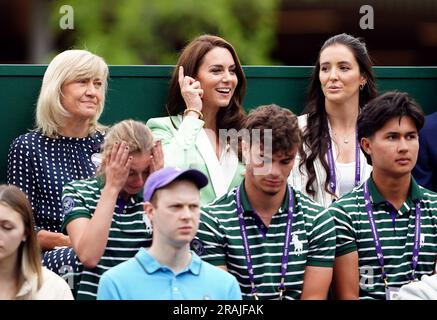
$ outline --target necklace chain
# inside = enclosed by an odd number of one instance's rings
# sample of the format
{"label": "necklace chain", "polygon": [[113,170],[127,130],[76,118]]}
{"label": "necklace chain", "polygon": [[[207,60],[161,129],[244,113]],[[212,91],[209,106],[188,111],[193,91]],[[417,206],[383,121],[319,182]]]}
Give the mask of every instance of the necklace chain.
{"label": "necklace chain", "polygon": [[[349,138],[348,140],[349,135],[350,134],[346,135],[343,137],[343,142],[344,144],[348,144],[349,142]],[[335,131],[333,131],[334,136],[338,137],[337,136],[337,135]]]}

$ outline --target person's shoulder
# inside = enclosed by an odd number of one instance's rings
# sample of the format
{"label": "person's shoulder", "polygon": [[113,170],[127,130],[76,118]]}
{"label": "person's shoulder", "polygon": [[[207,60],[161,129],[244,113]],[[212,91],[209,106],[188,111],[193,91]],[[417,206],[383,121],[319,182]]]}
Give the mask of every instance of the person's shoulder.
{"label": "person's shoulder", "polygon": [[325,209],[322,205],[312,199],[301,191],[297,190],[293,187],[292,188],[292,189],[298,205],[299,205],[304,209],[309,209],[314,212],[319,212]]}
{"label": "person's shoulder", "polygon": [[437,200],[437,192],[435,192],[420,185],[418,185],[419,188],[422,195],[422,201],[430,201],[430,203],[434,205],[432,206],[437,208],[437,202],[435,203],[433,202]]}
{"label": "person's shoulder", "polygon": [[168,116],[164,117],[160,117],[150,118],[146,123],[146,124],[149,128],[160,127],[173,127],[173,122],[178,118],[173,116],[172,117]]}
{"label": "person's shoulder", "polygon": [[301,115],[297,117],[299,126],[301,128],[305,127],[307,124],[308,114],[305,114]]}
{"label": "person's shoulder", "polygon": [[235,195],[236,189],[238,187],[235,187],[229,191],[221,197],[217,198],[210,203],[206,205],[202,206],[201,210],[208,213],[215,214],[213,213],[219,214],[223,212],[224,211],[228,212],[229,210],[233,211],[236,207]]}
{"label": "person's shoulder", "polygon": [[426,116],[425,119],[425,127],[432,127],[433,129],[437,128],[435,127],[437,124],[437,112],[435,112],[431,114]]}
{"label": "person's shoulder", "polygon": [[41,287],[38,291],[37,295],[38,299],[54,299],[65,300],[63,299],[70,300],[74,298],[71,293],[71,289],[67,282],[62,278],[58,275],[45,267],[42,267],[42,275],[43,279]]}
{"label": "person's shoulder", "polygon": [[107,281],[107,279],[111,279],[112,281],[121,280],[123,282],[125,278],[129,278],[132,273],[133,270],[136,269],[137,264],[135,256],[111,268],[102,275],[102,281]]}
{"label": "person's shoulder", "polygon": [[327,211],[329,211],[333,215],[343,214],[350,215],[360,215],[360,207],[364,206],[363,183],[353,188],[350,192],[345,194],[339,198],[327,207]]}
{"label": "person's shoulder", "polygon": [[89,177],[89,178],[78,180],[73,180],[69,182],[64,185],[64,188],[71,188],[79,191],[92,192],[96,192],[100,190],[102,186],[102,181],[98,180],[101,178],[95,177]]}
{"label": "person's shoulder", "polygon": [[220,283],[225,284],[234,282],[236,279],[233,275],[226,271],[218,267],[213,265],[206,261],[200,259],[201,263],[202,270],[208,277],[213,278]]}
{"label": "person's shoulder", "polygon": [[23,134],[19,136],[13,140],[12,145],[15,148],[29,148],[31,147],[39,144],[42,139],[43,141],[44,137],[39,130],[33,130],[31,131]]}

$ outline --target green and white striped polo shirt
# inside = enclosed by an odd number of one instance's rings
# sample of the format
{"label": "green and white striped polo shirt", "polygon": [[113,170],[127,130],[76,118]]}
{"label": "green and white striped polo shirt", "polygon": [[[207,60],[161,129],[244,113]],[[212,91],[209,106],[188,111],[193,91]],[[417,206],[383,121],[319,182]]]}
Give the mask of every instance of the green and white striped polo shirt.
{"label": "green and white striped polo shirt", "polygon": [[[389,204],[378,191],[372,179],[368,178],[368,183],[372,204],[373,212],[384,256],[385,273],[387,273],[389,286],[399,287],[409,282],[412,271],[411,267],[415,225],[415,201],[421,200],[421,230],[419,259],[415,275],[418,279],[425,274],[433,273],[437,252],[437,194],[418,185],[415,180],[411,178],[411,186],[407,200],[397,212],[393,208],[393,214],[389,214]],[[334,218],[337,234],[336,256],[341,256],[358,250],[360,274],[360,299],[385,299],[385,287],[381,275],[381,270],[377,257],[370,225],[365,207],[363,183],[330,206],[328,210]]]}
{"label": "green and white striped polo shirt", "polygon": [[[335,226],[332,218],[329,213],[321,214],[323,208],[298,191],[294,191],[294,212],[292,224],[289,259],[285,281],[286,288],[285,299],[299,299],[302,291],[305,266],[311,266],[332,267],[335,254]],[[201,220],[197,238],[201,243],[201,249],[197,248],[198,252],[203,250],[201,258],[214,265],[225,265],[230,273],[236,277],[241,287],[243,299],[252,299],[251,288],[237,213],[235,194],[236,187],[227,194],[207,206],[203,207],[201,211]],[[258,297],[262,299],[277,299],[281,275],[281,259],[284,247],[286,226],[288,214],[288,190],[278,212],[274,214],[268,229],[253,212],[242,182],[241,187],[241,199],[254,271],[254,276]],[[261,227],[267,232],[264,237]]]}
{"label": "green and white striped polo shirt", "polygon": [[[119,198],[115,207],[106,248],[101,259],[95,268],[88,268],[84,266],[79,285],[77,299],[86,300],[91,300],[96,299],[98,285],[101,275],[109,269],[134,256],[141,247],[150,247],[152,239],[152,228],[150,222],[144,213],[143,206],[143,198],[140,193],[133,196],[126,202]],[[63,232],[67,234],[66,226],[75,219],[83,217],[91,219],[100,198],[102,189],[104,185],[102,180],[98,178],[90,178],[85,180],[73,181],[64,186],[62,198],[65,217],[62,227]]]}

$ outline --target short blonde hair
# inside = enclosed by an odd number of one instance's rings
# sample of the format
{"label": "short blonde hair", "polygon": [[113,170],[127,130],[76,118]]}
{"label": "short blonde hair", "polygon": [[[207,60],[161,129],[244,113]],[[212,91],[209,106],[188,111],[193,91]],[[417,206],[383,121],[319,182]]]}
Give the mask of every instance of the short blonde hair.
{"label": "short blonde hair", "polygon": [[[130,154],[145,152],[149,151],[152,149],[154,142],[152,131],[143,122],[130,119],[124,120],[112,126],[109,130],[104,139],[104,142],[102,147],[101,156],[102,160],[110,156],[113,147],[116,142],[125,141],[128,145]],[[97,171],[97,176],[104,177],[105,165],[103,160]]]}
{"label": "short blonde hair", "polygon": [[96,116],[91,120],[90,124],[89,133],[103,129],[98,120],[104,108],[108,74],[109,74],[108,67],[105,61],[100,57],[85,50],[66,50],[55,57],[50,63],[44,75],[42,85],[37,104],[36,115],[36,127],[45,135],[51,137],[55,137],[62,126],[69,113],[61,104],[61,88],[64,83],[83,78],[90,78],[97,77],[101,79],[102,83],[102,98],[97,110]]}
{"label": "short blonde hair", "polygon": [[24,279],[28,281],[31,285],[31,292],[27,299],[32,299],[33,295],[39,290],[43,282],[40,249],[37,240],[36,234],[34,227],[32,209],[30,204],[25,194],[18,188],[12,185],[0,185],[0,204],[10,208],[19,214],[22,220],[24,227],[24,232],[26,236],[26,241],[22,242],[19,248],[18,257],[20,268],[19,272],[20,276],[20,287]]}

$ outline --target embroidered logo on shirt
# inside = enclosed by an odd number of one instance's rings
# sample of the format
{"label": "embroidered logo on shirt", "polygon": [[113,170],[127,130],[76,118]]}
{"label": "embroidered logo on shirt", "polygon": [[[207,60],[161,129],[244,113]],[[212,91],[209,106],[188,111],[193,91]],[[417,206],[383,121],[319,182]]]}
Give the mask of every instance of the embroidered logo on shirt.
{"label": "embroidered logo on shirt", "polygon": [[148,216],[146,215],[148,214],[143,214],[143,222],[145,223],[146,229],[146,233],[151,234],[152,234],[153,228],[152,229],[152,224]]}
{"label": "embroidered logo on shirt", "polygon": [[420,249],[425,243],[425,236],[426,235],[422,234],[420,236]]}
{"label": "embroidered logo on shirt", "polygon": [[303,243],[298,239],[298,235],[297,234],[293,234],[292,237],[292,243],[294,247],[294,252],[296,255],[300,255],[303,249]]}
{"label": "embroidered logo on shirt", "polygon": [[73,198],[68,196],[66,197],[65,197],[62,204],[63,208],[64,215],[68,214],[69,213],[74,209],[75,203]]}
{"label": "embroidered logo on shirt", "polygon": [[202,255],[204,251],[204,247],[203,243],[199,240],[197,239],[193,239],[191,242],[191,249],[199,256],[201,256]]}

